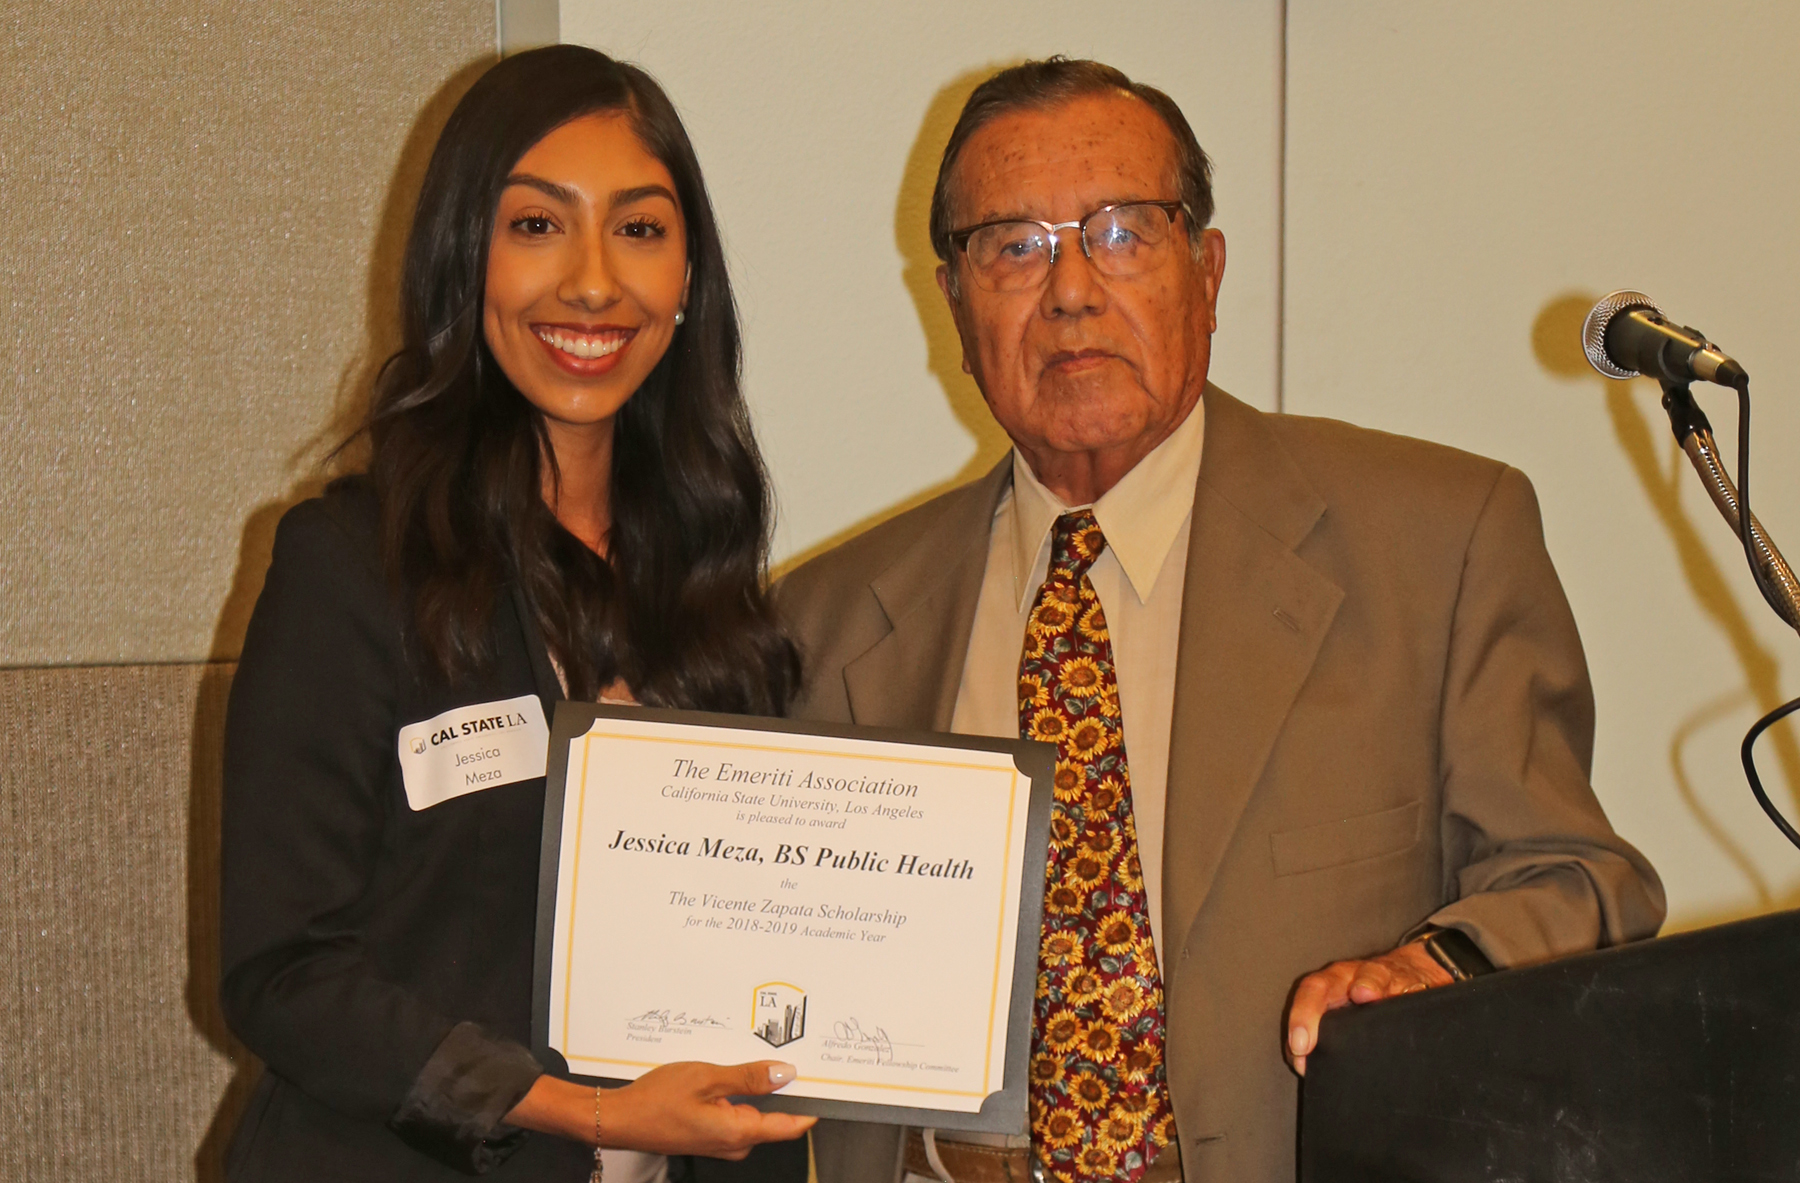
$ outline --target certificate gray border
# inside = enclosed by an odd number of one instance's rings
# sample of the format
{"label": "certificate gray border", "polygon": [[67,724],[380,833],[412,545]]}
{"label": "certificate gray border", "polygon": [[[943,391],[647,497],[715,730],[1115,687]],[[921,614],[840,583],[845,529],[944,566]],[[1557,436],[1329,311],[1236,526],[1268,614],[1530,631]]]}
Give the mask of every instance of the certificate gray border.
{"label": "certificate gray border", "polygon": [[[1024,844],[1014,968],[1001,1089],[989,1094],[977,1113],[775,1095],[745,1099],[760,1109],[874,1123],[1021,1135],[1027,1131],[1028,1097],[1027,1075],[1052,804],[1055,747],[1036,741],[945,734],[923,731],[813,723],[803,721],[562,701],[555,707],[546,777],[532,1010],[533,1051],[547,1068],[569,1078],[595,1084],[625,1084],[625,1080],[568,1073],[566,1060],[548,1044],[556,900],[570,744],[601,718],[649,721],[786,734],[828,737],[1010,754],[1018,771],[1030,780],[1029,803],[1021,840]],[[927,963],[918,967],[921,990],[936,990]]]}

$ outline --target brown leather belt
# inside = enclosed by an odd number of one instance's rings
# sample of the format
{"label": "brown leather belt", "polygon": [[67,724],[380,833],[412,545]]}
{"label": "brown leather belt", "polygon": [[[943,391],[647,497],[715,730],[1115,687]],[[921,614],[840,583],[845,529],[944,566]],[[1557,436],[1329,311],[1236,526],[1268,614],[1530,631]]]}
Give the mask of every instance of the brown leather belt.
{"label": "brown leather belt", "polygon": [[[939,1134],[936,1144],[940,1159],[955,1183],[1035,1183],[1031,1168],[1031,1150],[1025,1147],[1010,1149],[952,1141],[949,1136]],[[1180,1155],[1174,1144],[1162,1151],[1141,1176],[1142,1183],[1182,1183]],[[921,1133],[913,1129],[908,1131],[904,1159],[904,1172],[932,1180],[938,1179],[927,1158]]]}

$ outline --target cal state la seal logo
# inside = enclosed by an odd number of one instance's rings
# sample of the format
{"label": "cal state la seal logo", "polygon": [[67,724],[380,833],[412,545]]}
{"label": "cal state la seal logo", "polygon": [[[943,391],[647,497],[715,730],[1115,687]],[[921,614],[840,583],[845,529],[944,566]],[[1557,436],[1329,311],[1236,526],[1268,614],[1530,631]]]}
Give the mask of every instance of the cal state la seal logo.
{"label": "cal state la seal logo", "polygon": [[806,995],[801,988],[785,982],[769,982],[755,988],[751,1024],[753,1033],[774,1048],[780,1048],[805,1037]]}

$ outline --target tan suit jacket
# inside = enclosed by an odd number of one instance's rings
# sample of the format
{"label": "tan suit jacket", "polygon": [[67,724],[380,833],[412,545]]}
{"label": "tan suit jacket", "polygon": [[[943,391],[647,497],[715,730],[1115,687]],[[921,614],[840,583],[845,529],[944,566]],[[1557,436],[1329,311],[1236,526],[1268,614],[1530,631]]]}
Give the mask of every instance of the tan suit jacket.
{"label": "tan suit jacket", "polygon": [[[1423,919],[1466,931],[1498,965],[1514,965],[1654,934],[1665,912],[1661,884],[1644,858],[1611,830],[1589,784],[1594,716],[1592,692],[1574,620],[1546,550],[1530,482],[1515,469],[1452,449],[1325,420],[1260,413],[1209,385],[1205,395],[1206,442],[1193,506],[1170,747],[1162,909],[1169,1082],[1188,1183],[1293,1180],[1298,1083],[1280,1055],[1285,1002],[1295,979],[1332,961],[1386,951]],[[779,586],[779,601],[803,648],[809,680],[795,714],[821,720],[943,730],[949,728],[989,546],[990,521],[1009,478],[1009,460],[983,478],[889,521],[800,567]],[[883,1183],[892,1178],[893,1134],[841,1124],[816,1136],[821,1183]]]}

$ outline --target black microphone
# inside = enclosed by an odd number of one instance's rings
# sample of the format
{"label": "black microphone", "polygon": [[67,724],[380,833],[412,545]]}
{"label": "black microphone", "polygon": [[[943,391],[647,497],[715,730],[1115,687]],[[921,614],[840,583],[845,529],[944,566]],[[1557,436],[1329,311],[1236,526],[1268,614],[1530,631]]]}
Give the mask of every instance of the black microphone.
{"label": "black microphone", "polygon": [[1684,384],[1698,380],[1736,388],[1749,380],[1741,366],[1711,343],[1700,330],[1673,324],[1651,298],[1641,292],[1620,290],[1603,297],[1592,309],[1583,323],[1582,338],[1585,355],[1597,371],[1609,377],[1627,379],[1645,375],[1667,383]]}

